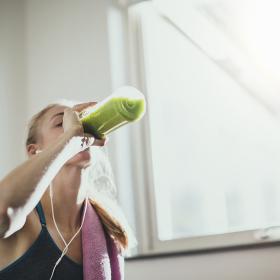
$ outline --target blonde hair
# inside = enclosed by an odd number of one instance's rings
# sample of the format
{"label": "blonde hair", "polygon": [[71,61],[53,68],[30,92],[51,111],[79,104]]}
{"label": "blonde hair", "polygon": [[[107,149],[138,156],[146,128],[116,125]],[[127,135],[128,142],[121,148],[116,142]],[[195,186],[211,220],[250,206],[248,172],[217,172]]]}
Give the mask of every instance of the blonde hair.
{"label": "blonde hair", "polygon": [[32,117],[28,125],[28,131],[26,141],[25,143],[26,147],[31,144],[35,144],[38,140],[39,134],[38,132],[39,128],[39,124],[44,115],[52,108],[60,104],[56,104],[54,103],[49,105],[40,111]]}
{"label": "blonde hair", "polygon": [[[81,185],[83,190],[79,194],[86,192],[88,192],[89,200],[95,209],[107,233],[114,239],[120,250],[125,250],[136,246],[137,242],[132,231],[127,222],[120,208],[116,202],[115,189],[116,191],[115,185],[112,179],[112,172],[108,157],[103,153],[99,147],[97,151],[95,149],[93,158],[95,158],[94,163],[89,167],[82,171],[82,181]],[[29,123],[26,141],[26,147],[31,144],[35,144],[39,139],[40,135],[39,131],[40,123],[45,114],[53,107],[63,105],[58,103],[51,103],[32,117]],[[94,149],[92,146],[89,150]]]}

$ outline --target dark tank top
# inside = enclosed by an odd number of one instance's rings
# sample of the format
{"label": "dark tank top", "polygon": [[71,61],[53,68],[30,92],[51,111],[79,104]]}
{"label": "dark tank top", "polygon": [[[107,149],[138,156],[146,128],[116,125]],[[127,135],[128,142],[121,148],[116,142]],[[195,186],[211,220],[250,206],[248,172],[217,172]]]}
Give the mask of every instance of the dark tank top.
{"label": "dark tank top", "polygon": [[[28,250],[20,257],[0,271],[0,280],[49,280],[54,266],[56,262],[61,255],[62,252],[56,244],[47,230],[45,218],[41,203],[39,202],[36,207],[36,209],[39,215],[42,228],[38,237]],[[68,256],[64,255],[61,261],[56,268],[52,280],[83,280],[83,266],[71,260]]]}

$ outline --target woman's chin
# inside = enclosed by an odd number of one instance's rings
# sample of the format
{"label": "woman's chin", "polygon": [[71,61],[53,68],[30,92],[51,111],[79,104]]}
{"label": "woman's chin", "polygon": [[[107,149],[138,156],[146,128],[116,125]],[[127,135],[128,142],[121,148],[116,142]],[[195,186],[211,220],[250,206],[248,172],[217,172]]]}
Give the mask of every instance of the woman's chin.
{"label": "woman's chin", "polygon": [[86,150],[80,152],[66,162],[66,165],[77,165],[83,168],[84,168],[91,164],[90,163],[91,158],[90,151],[86,149]]}

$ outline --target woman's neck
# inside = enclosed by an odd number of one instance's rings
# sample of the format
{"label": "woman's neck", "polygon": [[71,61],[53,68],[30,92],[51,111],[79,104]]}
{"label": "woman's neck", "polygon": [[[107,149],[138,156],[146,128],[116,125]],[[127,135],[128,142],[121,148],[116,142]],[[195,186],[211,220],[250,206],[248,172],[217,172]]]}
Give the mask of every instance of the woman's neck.
{"label": "woman's neck", "polygon": [[[83,204],[85,198],[83,198],[81,202],[78,203],[77,200],[80,189],[81,179],[81,175],[82,171],[79,167],[73,166],[64,166],[59,172],[56,176],[52,182],[53,202],[54,213],[56,222],[60,230],[65,232],[72,233],[77,231],[81,225]],[[52,212],[51,207],[50,193],[49,187],[42,197],[41,201],[43,206],[47,224],[53,224]]]}

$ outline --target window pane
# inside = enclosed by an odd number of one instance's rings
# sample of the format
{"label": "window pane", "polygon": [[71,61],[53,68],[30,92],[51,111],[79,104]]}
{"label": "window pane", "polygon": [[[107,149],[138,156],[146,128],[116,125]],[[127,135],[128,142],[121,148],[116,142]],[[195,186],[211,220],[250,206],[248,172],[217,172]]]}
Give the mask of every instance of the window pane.
{"label": "window pane", "polygon": [[143,27],[145,58],[148,87],[148,96],[151,146],[159,239],[165,240],[183,237],[207,235],[259,228],[280,224],[280,178],[278,170],[280,163],[280,141],[279,122],[267,105],[249,91],[223,70],[196,45],[162,17],[154,12],[154,16],[144,17]]}

